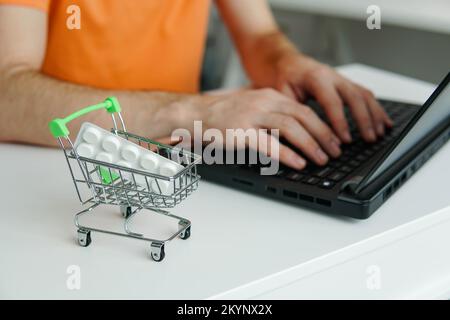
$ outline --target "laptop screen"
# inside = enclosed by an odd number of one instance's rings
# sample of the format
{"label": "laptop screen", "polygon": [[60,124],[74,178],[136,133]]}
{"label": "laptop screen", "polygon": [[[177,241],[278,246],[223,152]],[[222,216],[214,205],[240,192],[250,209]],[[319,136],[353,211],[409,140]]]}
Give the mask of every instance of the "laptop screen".
{"label": "laptop screen", "polygon": [[404,129],[407,130],[407,134],[402,133],[400,137],[403,137],[391,151],[387,153],[369,174],[361,182],[357,190],[361,190],[364,186],[372,182],[384,172],[393,164],[398,160],[411,148],[433,130],[434,128],[443,123],[450,120],[450,72],[447,76],[427,101],[418,111],[416,115],[412,118],[411,122],[415,124],[411,126],[409,125]]}

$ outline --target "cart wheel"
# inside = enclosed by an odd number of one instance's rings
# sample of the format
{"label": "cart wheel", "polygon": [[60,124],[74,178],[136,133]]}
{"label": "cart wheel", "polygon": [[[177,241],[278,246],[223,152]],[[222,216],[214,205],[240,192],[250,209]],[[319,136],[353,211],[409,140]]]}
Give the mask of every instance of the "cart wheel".
{"label": "cart wheel", "polygon": [[164,243],[152,242],[151,247],[151,256],[154,261],[159,262],[163,260],[165,256],[164,245]]}
{"label": "cart wheel", "polygon": [[91,241],[91,231],[82,229],[79,229],[77,233],[78,233],[78,244],[83,247],[86,247],[90,245]]}
{"label": "cart wheel", "polygon": [[125,219],[129,217],[130,216],[132,212],[132,208],[129,206],[120,206],[120,210],[122,215]]}
{"label": "cart wheel", "polygon": [[186,240],[190,237],[191,233],[191,227],[190,225],[187,229],[180,233],[180,238],[184,240]]}

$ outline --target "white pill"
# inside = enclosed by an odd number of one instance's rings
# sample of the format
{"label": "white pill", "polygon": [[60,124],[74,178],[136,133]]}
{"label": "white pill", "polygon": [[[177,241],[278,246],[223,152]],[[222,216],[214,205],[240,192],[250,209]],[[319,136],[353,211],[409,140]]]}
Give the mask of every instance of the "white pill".
{"label": "white pill", "polygon": [[[146,180],[145,176],[141,175],[134,175],[136,183],[137,184],[141,186],[142,187],[147,188]],[[148,177],[149,184],[151,183],[149,178]]]}
{"label": "white pill", "polygon": [[122,150],[121,154],[124,159],[129,161],[133,162],[137,159],[139,155],[139,151],[138,148],[132,145],[127,145],[123,147]]}
{"label": "white pill", "polygon": [[[118,164],[116,165],[122,166],[127,168],[131,168],[132,167],[131,164],[125,161],[120,161],[116,163]],[[121,171],[123,179],[131,180],[131,173],[127,172],[129,171],[123,171],[123,170]],[[117,172],[118,174],[118,169]]]}
{"label": "white pill", "polygon": [[77,148],[76,150],[79,156],[89,158],[93,157],[94,153],[94,147],[86,143],[81,143]]}
{"label": "white pill", "polygon": [[156,172],[158,165],[158,159],[156,155],[151,153],[144,153],[146,154],[142,154],[140,160],[140,166],[146,170],[153,171],[151,172]]}
{"label": "white pill", "polygon": [[173,182],[158,180],[158,182],[155,181],[157,180],[153,180],[151,183],[151,188],[153,192],[157,194],[170,195],[173,191]]}
{"label": "white pill", "polygon": [[111,154],[105,152],[101,152],[96,156],[96,160],[104,162],[112,163],[113,162],[113,158]]}
{"label": "white pill", "polygon": [[99,142],[102,134],[101,134],[100,130],[97,129],[92,127],[89,127],[85,129],[82,136],[85,141],[91,144],[95,144]]}
{"label": "white pill", "polygon": [[133,167],[131,165],[131,164],[125,161],[121,161],[117,162],[117,165],[129,168]]}
{"label": "white pill", "polygon": [[169,162],[165,162],[160,165],[160,174],[164,176],[170,177],[173,176],[182,170],[182,166],[179,165],[174,163]]}
{"label": "white pill", "polygon": [[114,153],[118,151],[120,147],[120,142],[118,138],[114,136],[108,136],[103,139],[102,144],[103,149],[111,153]]}
{"label": "white pill", "polygon": [[[139,185],[146,188],[147,186],[145,178],[145,176],[138,174],[134,174],[134,181],[132,177],[133,177],[132,173],[125,171],[122,170],[122,176],[123,178]],[[122,166],[129,168],[132,168],[132,165],[129,163],[125,161],[120,161],[116,164]],[[150,179],[149,182],[150,184]]]}

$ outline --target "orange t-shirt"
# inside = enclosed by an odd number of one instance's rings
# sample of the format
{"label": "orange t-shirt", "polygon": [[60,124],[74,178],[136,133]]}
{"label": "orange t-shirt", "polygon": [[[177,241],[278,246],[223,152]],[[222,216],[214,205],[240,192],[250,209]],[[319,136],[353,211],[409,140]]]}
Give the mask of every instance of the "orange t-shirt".
{"label": "orange t-shirt", "polygon": [[[48,36],[47,49],[42,71],[50,76],[75,83],[109,89],[142,89],[184,92],[194,92],[198,91],[207,25],[209,4],[209,0],[0,0],[0,4],[12,4],[29,6],[48,12]],[[79,10],[74,11],[72,5],[77,5]],[[76,12],[80,13],[77,20]],[[80,29],[77,28],[78,21]]]}

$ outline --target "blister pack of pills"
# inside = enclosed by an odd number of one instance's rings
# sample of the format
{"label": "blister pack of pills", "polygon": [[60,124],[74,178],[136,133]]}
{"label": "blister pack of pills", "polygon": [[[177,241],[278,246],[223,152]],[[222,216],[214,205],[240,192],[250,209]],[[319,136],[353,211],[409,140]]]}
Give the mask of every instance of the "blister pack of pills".
{"label": "blister pack of pills", "polygon": [[[74,147],[79,156],[117,165],[124,167],[143,171],[168,177],[172,177],[185,168],[176,162],[162,156],[114,134],[89,122],[82,123],[82,125],[75,142]],[[123,178],[137,183],[144,187],[149,183],[153,191],[158,193],[167,194],[173,192],[172,182],[159,179],[157,184],[154,178],[147,182],[143,175],[135,175],[133,180],[131,173],[123,173]]]}

